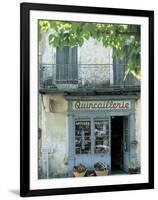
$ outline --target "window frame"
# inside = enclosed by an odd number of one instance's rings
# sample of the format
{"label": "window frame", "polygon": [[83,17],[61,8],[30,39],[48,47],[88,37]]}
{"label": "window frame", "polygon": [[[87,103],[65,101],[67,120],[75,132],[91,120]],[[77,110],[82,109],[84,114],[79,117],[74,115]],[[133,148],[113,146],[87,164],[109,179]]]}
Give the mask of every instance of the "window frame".
{"label": "window frame", "polygon": [[[74,152],[76,156],[81,155],[94,155],[98,156],[96,155],[109,154],[110,152],[110,141],[111,143],[110,138],[110,121],[109,116],[104,117],[102,116],[90,116],[88,117],[80,116],[74,119],[74,130],[75,134],[74,141]],[[91,152],[89,153],[76,153],[76,121],[90,121],[90,127],[91,133],[90,137],[91,143]],[[95,142],[96,142],[95,135],[95,120],[106,121],[108,122],[108,134],[106,134],[106,135],[108,139],[105,140],[108,140],[108,146],[109,150],[106,152],[100,152],[96,153],[95,150],[96,147]]]}

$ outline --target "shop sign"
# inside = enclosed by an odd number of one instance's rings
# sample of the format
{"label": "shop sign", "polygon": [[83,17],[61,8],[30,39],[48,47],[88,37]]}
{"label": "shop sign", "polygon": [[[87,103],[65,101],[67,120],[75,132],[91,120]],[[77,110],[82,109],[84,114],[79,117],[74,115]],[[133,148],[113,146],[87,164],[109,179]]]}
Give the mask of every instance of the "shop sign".
{"label": "shop sign", "polygon": [[113,100],[97,101],[81,101],[77,100],[79,101],[73,101],[73,102],[72,106],[73,110],[127,110],[131,109],[131,101],[127,100]]}

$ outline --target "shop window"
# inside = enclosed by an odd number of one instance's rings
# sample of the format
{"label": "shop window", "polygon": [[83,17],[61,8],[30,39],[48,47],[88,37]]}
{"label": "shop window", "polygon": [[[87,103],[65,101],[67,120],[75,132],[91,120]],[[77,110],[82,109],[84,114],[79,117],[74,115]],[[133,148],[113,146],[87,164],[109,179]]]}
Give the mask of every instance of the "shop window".
{"label": "shop window", "polygon": [[75,153],[78,154],[88,154],[93,153],[97,154],[102,153],[108,153],[109,151],[109,120],[101,119],[93,119],[92,121],[89,119],[79,119],[75,121]]}
{"label": "shop window", "polygon": [[108,120],[102,120],[98,119],[94,121],[94,125],[95,129],[94,131],[95,135],[95,143],[94,152],[97,153],[105,153],[109,152],[109,127]]}
{"label": "shop window", "polygon": [[91,124],[90,120],[83,121],[79,120],[78,119],[75,123],[75,148],[76,154],[86,154],[91,153]]}

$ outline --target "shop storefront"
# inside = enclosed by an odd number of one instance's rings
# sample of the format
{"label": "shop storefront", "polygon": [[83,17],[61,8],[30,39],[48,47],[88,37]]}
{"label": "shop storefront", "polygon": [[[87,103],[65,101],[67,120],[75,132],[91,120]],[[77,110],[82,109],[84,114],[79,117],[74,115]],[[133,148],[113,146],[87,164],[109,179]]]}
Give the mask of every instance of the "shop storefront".
{"label": "shop storefront", "polygon": [[69,176],[71,176],[73,167],[77,165],[82,164],[89,169],[93,169],[96,162],[100,162],[104,163],[108,166],[109,170],[109,174],[118,173],[122,172],[123,173],[129,173],[130,164],[132,160],[137,160],[136,149],[132,148],[132,144],[136,137],[136,122],[135,115],[137,96],[131,96],[127,98],[127,96],[111,97],[100,97],[96,98],[88,97],[87,98],[69,97],[68,102],[68,138],[69,142],[68,159],[68,168]]}
{"label": "shop storefront", "polygon": [[135,171],[139,172],[140,166],[140,148],[141,140],[140,133],[141,129],[140,124],[141,119],[140,114],[140,81],[130,73],[126,75],[128,67],[128,52],[126,48],[123,60],[114,55],[114,49],[105,47],[102,42],[90,37],[89,39],[85,40],[82,46],[78,45],[72,48],[68,46],[61,48],[52,47],[47,42],[49,34],[43,34],[43,38],[39,43],[39,127],[41,134],[39,141],[41,148],[39,148],[39,160],[41,172],[39,175],[40,178],[72,177],[77,166],[84,165],[86,170],[94,170],[95,164],[99,162],[104,164],[109,174],[114,174],[127,173]]}

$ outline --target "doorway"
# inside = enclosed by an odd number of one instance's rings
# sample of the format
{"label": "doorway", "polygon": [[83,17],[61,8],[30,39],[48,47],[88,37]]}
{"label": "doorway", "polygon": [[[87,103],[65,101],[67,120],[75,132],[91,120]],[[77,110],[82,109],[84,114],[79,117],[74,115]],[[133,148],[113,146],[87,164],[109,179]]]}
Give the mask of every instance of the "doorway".
{"label": "doorway", "polygon": [[112,116],[111,119],[111,172],[114,173],[121,173],[121,171],[123,172],[123,140],[123,129],[124,125],[123,124],[124,120],[122,119],[125,117],[121,116]]}

